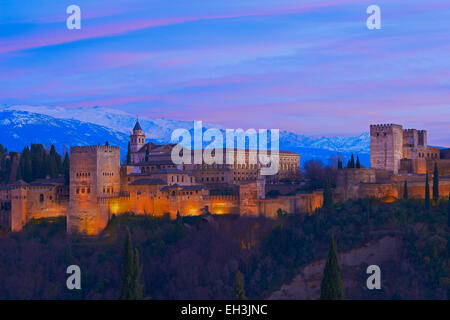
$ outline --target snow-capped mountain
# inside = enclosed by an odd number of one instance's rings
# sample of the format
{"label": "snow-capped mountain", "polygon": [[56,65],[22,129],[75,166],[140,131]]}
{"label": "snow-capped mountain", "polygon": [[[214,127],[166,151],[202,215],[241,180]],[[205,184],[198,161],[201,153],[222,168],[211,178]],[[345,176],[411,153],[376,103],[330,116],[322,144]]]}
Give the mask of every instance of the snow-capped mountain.
{"label": "snow-capped mountain", "polygon": [[[116,109],[100,107],[84,108],[70,108],[39,106],[29,106],[21,105],[19,106],[6,106],[0,107],[0,112],[10,110],[23,111],[46,115],[59,119],[72,119],[95,124],[103,126],[115,131],[129,135],[136,121],[136,116]],[[170,143],[170,139],[172,132],[176,129],[181,128],[189,130],[194,124],[190,121],[178,121],[161,118],[157,118],[139,117],[139,121],[146,134],[147,138],[160,143]],[[214,124],[203,123],[203,128],[222,128]]]}
{"label": "snow-capped mountain", "polygon": [[12,151],[16,151],[20,152],[25,146],[31,143],[39,143],[49,147],[53,143],[59,152],[71,146],[104,144],[107,140],[112,145],[118,145],[126,148],[129,138],[126,134],[101,126],[95,124],[72,119],[60,119],[41,114],[22,111],[9,110],[7,111],[0,111],[0,143]]}
{"label": "snow-capped mountain", "polygon": [[[2,106],[0,110],[0,143],[12,150],[19,151],[26,145],[32,142],[41,143],[45,145],[55,144],[58,150],[62,150],[64,146],[96,144],[107,141],[111,144],[121,146],[122,156],[126,151],[129,135],[136,121],[136,116],[119,110],[101,107],[85,108],[69,108],[38,106]],[[345,161],[351,153],[358,154],[363,165],[368,165],[369,159],[369,136],[367,132],[355,137],[312,137],[281,130],[280,135],[280,149],[301,153],[302,162],[309,159],[318,159],[327,162],[330,157],[335,156],[339,153]],[[139,121],[149,140],[158,143],[170,143],[171,135],[174,129],[183,128],[192,131],[193,121],[180,121],[157,118],[139,117]],[[223,129],[220,125],[209,123],[203,123],[204,128],[216,128]]]}

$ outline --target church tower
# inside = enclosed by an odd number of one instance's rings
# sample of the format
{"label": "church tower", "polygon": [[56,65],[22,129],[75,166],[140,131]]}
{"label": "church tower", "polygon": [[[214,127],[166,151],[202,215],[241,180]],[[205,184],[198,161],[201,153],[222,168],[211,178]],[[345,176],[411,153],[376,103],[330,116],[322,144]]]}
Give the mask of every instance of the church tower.
{"label": "church tower", "polygon": [[145,136],[138,120],[137,120],[135,125],[133,129],[133,133],[130,136],[131,157],[131,159],[132,163],[136,163],[139,162],[136,154],[145,144]]}

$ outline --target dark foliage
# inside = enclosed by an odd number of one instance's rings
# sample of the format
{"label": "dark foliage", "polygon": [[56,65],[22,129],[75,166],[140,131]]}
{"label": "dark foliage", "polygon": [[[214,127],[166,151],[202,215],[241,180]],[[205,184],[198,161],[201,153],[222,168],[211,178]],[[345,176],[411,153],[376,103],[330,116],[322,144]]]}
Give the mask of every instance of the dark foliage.
{"label": "dark foliage", "polygon": [[[180,217],[176,220],[146,216],[123,215],[113,218],[103,234],[95,238],[79,238],[66,236],[65,218],[33,220],[20,232],[3,234],[0,238],[0,299],[116,299],[120,296],[123,253],[123,246],[126,236],[126,226],[130,229],[134,247],[138,249],[142,273],[143,296],[155,299],[235,299],[235,277],[238,270],[243,274],[243,288],[248,299],[263,299],[293,279],[301,267],[313,261],[326,258],[329,247],[329,236],[332,232],[341,252],[358,247],[382,234],[394,232],[403,236],[407,260],[415,267],[410,276],[419,282],[421,295],[426,299],[441,299],[446,297],[445,279],[450,278],[448,262],[449,257],[448,248],[449,230],[447,226],[449,205],[445,199],[426,211],[421,200],[403,200],[392,203],[384,203],[374,199],[363,199],[334,205],[328,210],[319,209],[313,216],[284,215],[277,219],[269,219],[261,217],[212,216],[213,222],[208,222],[201,217]],[[71,264],[79,265],[82,273],[82,290],[67,290],[65,269]],[[411,294],[406,288],[398,288],[400,297],[407,297]]]}

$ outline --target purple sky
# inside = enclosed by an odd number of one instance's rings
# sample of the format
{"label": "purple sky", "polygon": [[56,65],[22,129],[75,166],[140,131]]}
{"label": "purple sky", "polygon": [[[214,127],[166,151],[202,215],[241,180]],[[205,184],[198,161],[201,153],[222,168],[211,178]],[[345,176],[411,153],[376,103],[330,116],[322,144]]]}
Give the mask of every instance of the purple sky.
{"label": "purple sky", "polygon": [[[450,147],[450,2],[446,0],[389,0],[375,1],[337,0],[165,0],[158,1],[140,0],[49,0],[19,1],[6,0],[0,2],[0,104],[18,104],[80,107],[104,106],[123,110],[135,114],[181,120],[200,120],[219,123],[227,127],[279,128],[310,135],[356,135],[367,130],[370,123],[398,123],[410,128],[427,129],[430,144]],[[66,7],[72,4],[80,5],[82,13],[82,30],[66,29]],[[366,7],[374,3],[381,7],[382,30],[366,29]]]}

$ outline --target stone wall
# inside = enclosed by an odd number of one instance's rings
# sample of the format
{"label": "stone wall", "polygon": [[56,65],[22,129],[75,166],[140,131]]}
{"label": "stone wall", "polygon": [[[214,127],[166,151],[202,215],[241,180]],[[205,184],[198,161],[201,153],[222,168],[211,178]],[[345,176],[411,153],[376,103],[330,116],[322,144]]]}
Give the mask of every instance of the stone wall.
{"label": "stone wall", "polygon": [[99,233],[108,222],[108,216],[104,210],[99,210],[98,203],[98,197],[113,197],[118,195],[120,191],[120,151],[119,147],[104,146],[87,146],[85,147],[71,147],[71,154],[69,204],[67,219],[67,229],[68,233],[79,233],[89,235],[94,235]]}
{"label": "stone wall", "polygon": [[403,129],[401,125],[391,124],[383,124],[379,125],[370,125],[370,144],[371,166],[372,169],[382,169],[394,172],[396,174],[398,173],[401,157],[402,159],[403,143]]}

